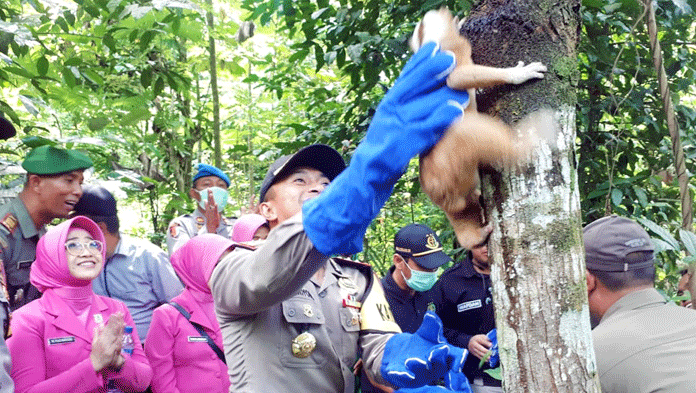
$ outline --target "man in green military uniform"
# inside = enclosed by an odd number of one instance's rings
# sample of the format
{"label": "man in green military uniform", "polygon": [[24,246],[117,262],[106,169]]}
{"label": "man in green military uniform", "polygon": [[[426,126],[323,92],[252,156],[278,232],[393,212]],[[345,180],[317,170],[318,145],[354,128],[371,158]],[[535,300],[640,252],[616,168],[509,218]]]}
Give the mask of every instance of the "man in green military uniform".
{"label": "man in green military uniform", "polygon": [[32,149],[21,165],[27,172],[25,184],[19,195],[6,204],[0,207],[0,258],[4,271],[3,278],[7,284],[10,305],[13,310],[40,296],[39,292],[29,284],[30,267],[35,258],[35,251],[38,240],[45,232],[45,226],[56,218],[66,218],[82,195],[83,171],[93,165],[91,160],[85,155],[77,151],[60,149],[52,146],[45,145]]}

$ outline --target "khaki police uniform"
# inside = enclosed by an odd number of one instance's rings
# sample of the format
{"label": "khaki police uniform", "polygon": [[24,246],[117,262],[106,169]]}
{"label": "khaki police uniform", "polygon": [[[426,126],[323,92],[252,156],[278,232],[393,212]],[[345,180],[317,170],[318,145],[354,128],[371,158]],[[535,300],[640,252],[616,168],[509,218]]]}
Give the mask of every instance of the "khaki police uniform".
{"label": "khaki police uniform", "polygon": [[[216,266],[209,283],[214,297],[216,312],[222,331],[227,363],[234,392],[354,392],[355,386],[353,368],[361,349],[364,366],[380,383],[384,383],[379,372],[385,343],[394,334],[400,331],[394,320],[379,283],[367,265],[345,260],[330,259],[316,250],[304,232],[300,213],[273,229],[264,243],[254,251],[239,246]],[[315,272],[323,268],[323,280],[315,278]]]}
{"label": "khaki police uniform", "polygon": [[601,386],[604,393],[693,392],[696,388],[696,311],[679,307],[665,300],[654,288],[628,293],[609,308],[593,331],[593,340]]}
{"label": "khaki police uniform", "polygon": [[[208,233],[206,225],[206,218],[200,210],[196,209],[193,213],[184,215],[176,218],[170,222],[167,233],[167,241],[168,251],[170,256],[180,247],[190,239],[198,235]],[[216,233],[230,240],[235,220],[225,217],[221,217]]]}
{"label": "khaki police uniform", "polygon": [[[30,268],[35,258],[36,247],[39,239],[45,232],[45,228],[37,229],[24,204],[17,196],[7,204],[0,206],[0,256],[5,270],[9,300],[12,309],[16,309],[40,296],[40,292],[29,283]],[[16,296],[18,301],[14,301]]]}

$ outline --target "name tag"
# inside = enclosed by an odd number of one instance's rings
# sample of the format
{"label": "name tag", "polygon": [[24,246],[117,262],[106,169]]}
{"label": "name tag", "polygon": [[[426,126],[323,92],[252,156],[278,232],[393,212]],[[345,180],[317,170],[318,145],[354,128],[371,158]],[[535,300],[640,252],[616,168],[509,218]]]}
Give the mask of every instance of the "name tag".
{"label": "name tag", "polygon": [[197,336],[188,336],[188,342],[207,342],[207,340],[205,337]]}
{"label": "name tag", "polygon": [[56,345],[70,343],[75,342],[75,337],[73,336],[69,336],[67,337],[62,337],[58,338],[48,339],[48,344],[51,345]]}
{"label": "name tag", "polygon": [[462,312],[473,309],[480,308],[482,307],[482,303],[480,299],[476,299],[478,300],[474,300],[463,303],[458,304],[457,307],[458,312]]}
{"label": "name tag", "polygon": [[24,261],[18,261],[17,266],[17,270],[26,269],[30,268],[33,262],[33,260],[28,260]]}

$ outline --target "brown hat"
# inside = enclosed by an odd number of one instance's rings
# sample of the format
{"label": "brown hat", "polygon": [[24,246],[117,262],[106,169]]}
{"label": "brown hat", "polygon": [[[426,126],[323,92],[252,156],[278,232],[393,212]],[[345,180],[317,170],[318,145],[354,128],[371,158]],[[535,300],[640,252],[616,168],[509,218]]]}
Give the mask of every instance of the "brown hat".
{"label": "brown hat", "polygon": [[[597,220],[587,225],[583,230],[586,259],[586,265],[589,270],[612,272],[623,272],[653,266],[654,262],[654,246],[648,234],[639,224],[627,218],[612,215]],[[637,252],[639,254],[628,255]]]}

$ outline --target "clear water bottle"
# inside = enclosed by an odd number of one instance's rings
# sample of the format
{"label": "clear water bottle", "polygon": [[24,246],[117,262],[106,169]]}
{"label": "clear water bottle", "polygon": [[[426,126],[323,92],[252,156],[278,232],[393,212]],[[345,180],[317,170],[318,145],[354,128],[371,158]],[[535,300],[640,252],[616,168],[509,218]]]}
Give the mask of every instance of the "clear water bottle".
{"label": "clear water bottle", "polygon": [[[125,326],[123,338],[122,352],[128,354],[129,356],[132,355],[134,347],[133,332],[133,326]],[[114,379],[109,379],[106,384],[107,393],[124,393],[117,386]]]}
{"label": "clear water bottle", "polygon": [[122,352],[129,354],[127,355],[132,355],[134,347],[134,342],[132,334],[133,334],[133,327],[131,326],[125,326],[123,339]]}

